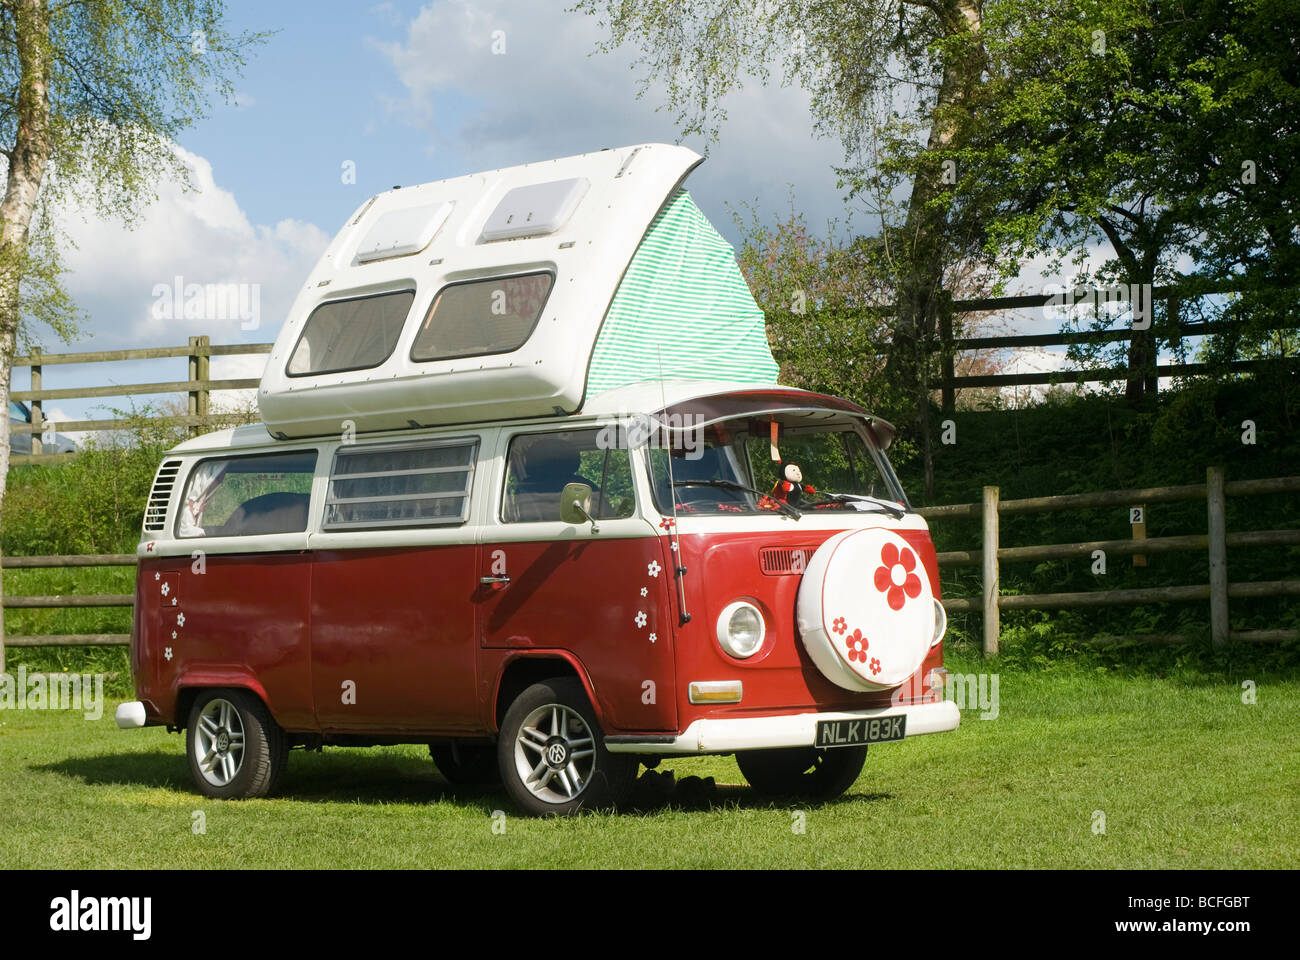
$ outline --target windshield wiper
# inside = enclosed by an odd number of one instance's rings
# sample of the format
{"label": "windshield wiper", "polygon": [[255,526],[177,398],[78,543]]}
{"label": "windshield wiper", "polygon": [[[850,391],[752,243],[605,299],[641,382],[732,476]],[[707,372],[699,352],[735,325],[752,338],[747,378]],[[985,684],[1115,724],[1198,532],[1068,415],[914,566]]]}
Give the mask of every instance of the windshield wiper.
{"label": "windshield wiper", "polygon": [[833,502],[867,502],[877,506],[889,514],[895,519],[902,519],[907,511],[898,504],[875,497],[861,495],[837,494],[821,492],[815,495]]}
{"label": "windshield wiper", "polygon": [[790,504],[754,488],[728,480],[718,479],[710,479],[708,480],[679,480],[673,481],[673,486],[710,486],[754,494],[760,498],[767,498],[777,505],[779,509],[796,519],[801,519],[802,512]]}

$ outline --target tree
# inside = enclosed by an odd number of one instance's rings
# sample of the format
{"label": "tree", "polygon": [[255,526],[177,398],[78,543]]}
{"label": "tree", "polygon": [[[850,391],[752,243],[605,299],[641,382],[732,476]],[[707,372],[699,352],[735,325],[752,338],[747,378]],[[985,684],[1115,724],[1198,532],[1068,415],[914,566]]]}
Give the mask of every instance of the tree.
{"label": "tree", "polygon": [[[95,213],[131,224],[140,208],[155,198],[153,185],[168,174],[188,184],[186,167],[172,149],[173,138],[202,115],[214,93],[229,102],[245,50],[265,36],[226,31],[222,0],[0,0],[0,152],[7,163],[3,197],[0,201],[0,406],[8,409],[12,360],[19,345],[29,342],[33,324],[45,323],[66,340],[76,334],[78,313],[60,283],[58,213],[71,198],[86,202]],[[8,417],[0,419],[0,517],[10,456]],[[3,646],[0,640],[0,667],[3,671]]]}
{"label": "tree", "polygon": [[[1293,174],[1300,137],[1300,92],[1293,31],[1281,27],[1289,13],[1278,0],[1001,0],[991,4],[983,26],[990,76],[979,92],[982,121],[963,144],[942,153],[963,172],[951,195],[977,195],[991,243],[1012,271],[1025,257],[1048,252],[1060,260],[1106,244],[1111,257],[1083,282],[1179,286],[1183,301],[1230,281],[1249,290],[1219,315],[1233,330],[1231,354],[1250,316],[1295,325],[1294,298],[1275,291],[1297,280],[1297,181]],[[1149,330],[1136,327],[1127,349],[1127,399],[1135,406],[1156,389],[1155,364],[1160,345],[1178,343],[1177,312],[1155,314]]]}
{"label": "tree", "polygon": [[[769,340],[786,384],[850,399],[875,413],[905,407],[915,398],[911,386],[901,396],[887,369],[895,320],[891,311],[882,307],[893,299],[892,279],[881,251],[886,242],[881,237],[841,239],[833,222],[823,238],[812,233],[792,200],[789,214],[766,223],[750,206],[748,219],[735,217],[743,238],[737,259],[748,284],[765,315]],[[988,295],[988,274],[967,260],[946,267],[942,287],[957,300]],[[956,375],[995,374],[1005,365],[1005,356],[964,353],[956,364]],[[991,335],[997,322],[988,313],[964,315],[956,325],[959,335]],[[892,458],[899,463],[917,453],[916,444],[905,437],[896,444]],[[927,495],[932,494],[933,473],[926,462]]]}

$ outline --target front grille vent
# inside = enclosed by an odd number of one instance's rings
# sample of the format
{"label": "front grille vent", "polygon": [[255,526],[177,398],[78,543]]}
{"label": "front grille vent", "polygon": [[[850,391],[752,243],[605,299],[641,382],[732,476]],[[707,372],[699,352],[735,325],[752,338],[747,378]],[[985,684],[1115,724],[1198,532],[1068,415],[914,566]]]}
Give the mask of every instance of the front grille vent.
{"label": "front grille vent", "polygon": [[761,572],[767,576],[802,575],[816,550],[816,546],[798,546],[796,547],[765,547],[760,549],[759,554]]}

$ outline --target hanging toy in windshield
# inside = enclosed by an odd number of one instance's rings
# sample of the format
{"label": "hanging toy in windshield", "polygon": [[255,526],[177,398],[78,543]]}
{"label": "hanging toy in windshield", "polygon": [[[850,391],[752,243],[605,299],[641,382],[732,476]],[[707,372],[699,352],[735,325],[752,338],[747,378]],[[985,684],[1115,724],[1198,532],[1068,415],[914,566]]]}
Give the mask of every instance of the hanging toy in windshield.
{"label": "hanging toy in windshield", "polygon": [[792,505],[798,505],[804,496],[813,497],[816,493],[815,488],[811,485],[804,484],[802,471],[798,464],[791,462],[782,464],[781,477],[775,484],[771,493],[772,497]]}

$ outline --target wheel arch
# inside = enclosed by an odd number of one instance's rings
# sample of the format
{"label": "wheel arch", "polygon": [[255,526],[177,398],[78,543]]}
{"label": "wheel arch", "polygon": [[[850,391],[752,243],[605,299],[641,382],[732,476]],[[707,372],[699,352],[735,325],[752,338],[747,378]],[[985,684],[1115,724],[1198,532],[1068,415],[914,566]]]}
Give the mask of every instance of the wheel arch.
{"label": "wheel arch", "polygon": [[602,728],[605,722],[602,709],[586,670],[578,659],[566,651],[538,651],[514,656],[504,663],[497,679],[493,700],[492,727],[494,733],[498,733],[505,714],[515,699],[529,686],[549,679],[564,678],[577,680],[582,686]]}
{"label": "wheel arch", "polygon": [[188,675],[179,682],[174,699],[175,705],[172,726],[178,730],[187,728],[189,714],[197,697],[203,692],[220,689],[244,691],[258,698],[274,720],[278,723],[275,713],[263,686],[252,677],[243,675]]}

